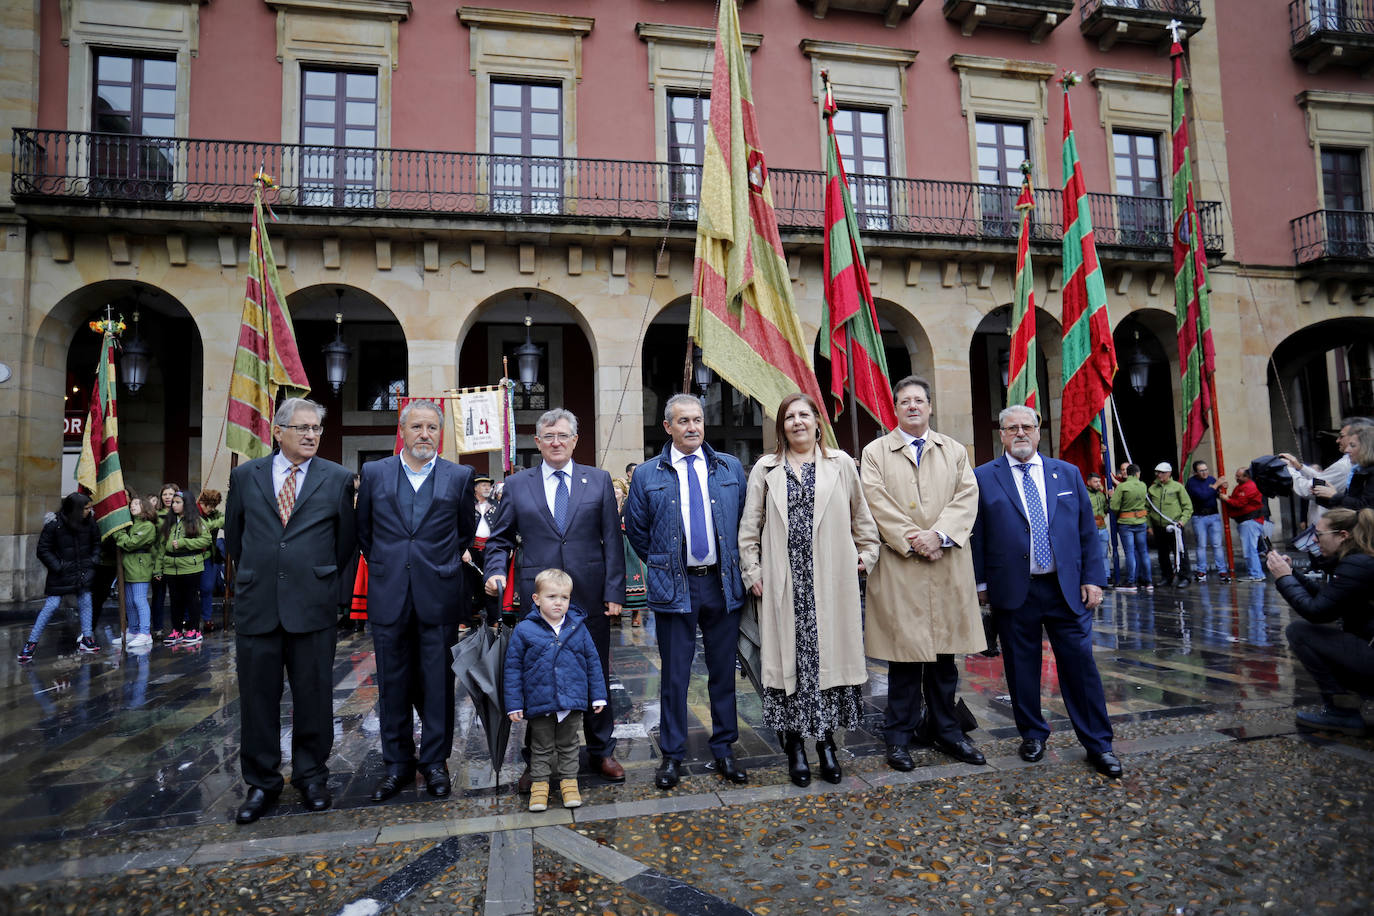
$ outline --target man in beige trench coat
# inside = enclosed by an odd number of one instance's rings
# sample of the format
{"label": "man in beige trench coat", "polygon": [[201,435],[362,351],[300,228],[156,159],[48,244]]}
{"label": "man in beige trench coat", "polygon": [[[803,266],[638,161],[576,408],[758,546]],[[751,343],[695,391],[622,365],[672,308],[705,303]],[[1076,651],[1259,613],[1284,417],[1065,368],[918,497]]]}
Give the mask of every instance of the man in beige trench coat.
{"label": "man in beige trench coat", "polygon": [[884,723],[888,765],[903,772],[914,768],[908,746],[914,738],[933,741],[935,747],[962,762],[983,765],[986,758],[962,733],[954,708],[959,675],[954,656],[986,650],[971,556],[967,546],[978,508],[978,488],[966,449],[960,443],[928,428],[932,406],[929,382],[911,375],[896,383],[893,397],[900,428],[870,443],[862,453],[861,481],[882,541],[881,557],[868,581],[864,646],[869,657],[888,661],[888,702]]}

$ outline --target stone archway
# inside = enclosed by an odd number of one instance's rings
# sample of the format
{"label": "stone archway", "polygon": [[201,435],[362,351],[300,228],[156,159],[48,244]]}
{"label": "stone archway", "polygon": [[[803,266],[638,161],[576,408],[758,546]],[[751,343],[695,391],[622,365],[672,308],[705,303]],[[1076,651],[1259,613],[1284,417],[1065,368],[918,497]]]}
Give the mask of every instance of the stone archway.
{"label": "stone archway", "polygon": [[[1112,456],[1114,464],[1131,459],[1142,468],[1142,479],[1150,479],[1150,469],[1163,460],[1175,467],[1179,460],[1179,412],[1174,393],[1178,369],[1177,339],[1175,318],[1172,313],[1156,309],[1137,309],[1121,319],[1113,333],[1119,370],[1114,383],[1113,445]],[[1176,470],[1176,480],[1187,476]]]}
{"label": "stone archway", "polygon": [[1274,450],[1295,453],[1309,463],[1325,466],[1339,458],[1334,440],[1343,417],[1374,415],[1374,317],[1341,317],[1318,322],[1295,331],[1277,345],[1267,371]]}
{"label": "stone archway", "polygon": [[[1001,452],[995,431],[998,413],[1006,404],[1007,381],[1004,377],[1010,354],[1010,326],[1012,306],[1008,304],[994,308],[983,317],[971,338],[969,350],[969,367],[972,391],[974,456],[977,463],[987,462]],[[1056,429],[1060,413],[1062,333],[1061,325],[1049,312],[1036,307],[1037,378],[1039,388],[1041,423],[1041,451],[1053,455],[1057,450]]]}

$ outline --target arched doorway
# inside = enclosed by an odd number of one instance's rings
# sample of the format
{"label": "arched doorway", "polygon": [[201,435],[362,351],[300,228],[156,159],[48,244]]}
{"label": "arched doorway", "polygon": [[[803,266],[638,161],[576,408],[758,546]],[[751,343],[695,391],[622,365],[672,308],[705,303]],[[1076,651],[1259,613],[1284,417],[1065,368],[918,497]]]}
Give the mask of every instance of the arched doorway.
{"label": "arched doorway", "polygon": [[1321,321],[1294,332],[1276,347],[1268,371],[1274,449],[1299,455],[1308,463],[1327,466],[1339,457],[1335,439],[1342,417],[1374,415],[1374,318],[1350,317]]}
{"label": "arched doorway", "polygon": [[[642,347],[642,375],[644,442],[644,458],[650,458],[662,451],[667,438],[662,423],[665,402],[674,394],[682,392],[689,359],[687,332],[691,298],[684,296],[674,301],[655,316],[646,330]],[[713,372],[708,372],[709,380],[704,389],[692,385],[692,392],[701,396],[705,405],[706,441],[714,449],[731,454],[740,459],[746,469],[773,443],[770,422],[757,402],[741,393]],[[766,422],[769,426],[768,437],[763,429]]]}
{"label": "arched doorway", "polygon": [[[890,382],[894,383],[911,374],[921,375],[933,384],[933,358],[929,339],[919,322],[901,306],[887,300],[876,300],[875,304]],[[849,398],[845,397],[845,411],[836,422],[836,437],[841,448],[853,455],[859,455],[866,444],[888,432],[861,406],[856,411],[858,431],[857,442],[849,413]],[[835,404],[829,396],[832,375],[829,357],[829,342],[819,335],[812,355],[820,391],[827,397],[826,410],[834,416]]]}
{"label": "arched doorway", "polygon": [[[970,343],[969,361],[973,409],[974,458],[978,464],[991,460],[1002,451],[996,431],[998,414],[1006,405],[1010,356],[1012,306],[1008,304],[993,309],[980,321]],[[1036,308],[1036,332],[1037,356],[1036,375],[1040,400],[1042,454],[1052,455],[1058,450],[1052,418],[1057,418],[1062,385],[1060,374],[1060,356],[1062,349],[1062,333],[1060,323],[1044,309]]]}
{"label": "arched doorway", "polygon": [[[88,322],[104,317],[107,307],[115,318],[122,317],[128,326],[120,340],[125,346],[138,339],[148,350],[147,376],[134,391],[122,374],[118,388],[119,443],[122,470],[126,484],[141,492],[154,492],[166,480],[199,489],[204,432],[202,428],[203,352],[199,330],[189,311],[169,293],[147,284],[120,280],[93,284],[70,294],[48,318],[52,322],[63,312],[78,317],[67,348],[64,392],[64,423],[61,491],[74,489],[74,477],[103,337],[89,330]],[[127,372],[122,352],[116,354],[116,364]]]}
{"label": "arched doorway", "polygon": [[[572,460],[595,467],[598,463],[596,358],[591,337],[580,314],[571,303],[546,289],[514,287],[491,296],[475,309],[457,338],[457,383],[460,388],[493,385],[503,376],[502,358],[506,358],[511,378],[519,378],[516,350],[527,341],[526,316],[530,319],[528,338],[541,352],[535,383],[528,390],[519,384],[515,390],[516,468],[532,467],[541,461],[534,439],[534,423],[547,408],[562,407],[578,416],[578,441]],[[464,456],[464,462],[495,476],[502,470],[499,457],[488,452]]]}
{"label": "arched doorway", "polygon": [[[367,461],[393,454],[398,399],[408,395],[409,355],[404,330],[387,305],[364,289],[343,284],[323,284],[301,288],[287,297],[301,358],[311,385],[310,398],[323,405],[328,412],[318,454],[356,471]],[[326,372],[325,349],[338,336],[351,350],[344,379],[336,392]]]}
{"label": "arched doorway", "polygon": [[1142,480],[1152,480],[1151,469],[1164,460],[1175,466],[1175,479],[1186,479],[1187,472],[1178,470],[1179,453],[1173,381],[1178,371],[1176,334],[1173,314],[1159,310],[1143,309],[1131,313],[1120,321],[1113,334],[1119,369],[1114,383],[1113,398],[1115,405],[1113,463],[1127,460],[1127,453],[1142,469]]}

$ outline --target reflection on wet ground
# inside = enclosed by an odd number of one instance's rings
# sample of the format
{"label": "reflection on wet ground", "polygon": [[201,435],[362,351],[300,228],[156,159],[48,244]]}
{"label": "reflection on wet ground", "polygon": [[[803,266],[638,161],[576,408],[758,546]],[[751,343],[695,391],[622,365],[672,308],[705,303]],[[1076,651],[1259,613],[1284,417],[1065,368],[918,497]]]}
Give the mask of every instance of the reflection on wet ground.
{"label": "reflection on wet ground", "polygon": [[[511,912],[563,908],[618,912],[809,912],[910,911],[919,892],[922,910],[1116,907],[1147,910],[1179,899],[1200,912],[1302,899],[1276,875],[1230,875],[1237,868],[1215,844],[1185,837],[1241,835],[1247,821],[1292,822],[1307,851],[1356,842],[1324,865],[1338,872],[1347,854],[1369,853],[1372,741],[1305,739],[1294,734],[1291,708],[1316,701],[1314,686],[1289,655],[1283,633],[1290,613],[1266,583],[1208,583],[1176,591],[1110,593],[1096,615],[1096,654],[1129,776],[1109,785],[1083,766],[1059,697],[1051,652],[1044,652],[1045,710],[1055,731],[1045,763],[1029,768],[1014,757],[1016,738],[1000,658],[963,658],[961,693],[981,724],[973,736],[993,765],[976,769],[921,750],[915,774],[895,774],[883,765],[880,725],[887,686],[883,665],[871,663],[863,728],[843,736],[846,780],[839,786],[790,787],[773,732],[762,728],[759,700],[741,678],[739,758],[753,776],[746,789],[724,792],[707,771],[709,726],[704,667],[692,683],[688,778],[673,794],[655,791],[658,659],[652,622],[612,629],[617,755],[629,773],[623,786],[585,775],[587,808],[528,816],[512,785],[520,770],[518,730],[496,777],[470,703],[459,701],[453,798],[440,803],[413,786],[382,807],[366,800],[381,768],[371,638],[341,633],[335,668],[335,750],[330,762],[334,811],[305,815],[288,790],[277,813],[246,829],[230,823],[243,791],[237,763],[237,694],[232,636],[213,631],[198,648],[156,648],[140,654],[79,655],[71,613],[54,619],[30,664],[14,660],[29,626],[13,611],[0,626],[0,803],[6,871],[0,871],[0,908],[36,913],[58,900],[76,912],[119,912],[110,895],[166,892],[163,905],[276,912],[328,911],[371,894],[402,912]],[[1340,803],[1318,799],[1325,779],[1354,779]],[[255,863],[225,884],[203,879],[225,862]],[[1123,849],[1157,848],[1134,876]],[[1190,870],[1197,882],[1181,897],[1167,876]],[[1262,856],[1257,845],[1234,853],[1253,867]],[[447,847],[445,838],[472,835],[481,843]],[[1288,801],[1261,799],[1270,790],[1290,793]],[[313,894],[329,903],[291,908]],[[289,774],[289,730],[281,740]]]}

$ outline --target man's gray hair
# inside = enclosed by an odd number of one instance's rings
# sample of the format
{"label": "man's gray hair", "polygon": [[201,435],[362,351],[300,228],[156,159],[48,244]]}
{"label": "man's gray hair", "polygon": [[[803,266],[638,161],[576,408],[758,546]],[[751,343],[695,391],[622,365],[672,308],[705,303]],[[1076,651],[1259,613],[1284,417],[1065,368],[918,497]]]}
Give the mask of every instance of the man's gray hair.
{"label": "man's gray hair", "polygon": [[687,393],[679,393],[670,397],[667,401],[664,408],[664,421],[669,423],[673,422],[675,409],[680,405],[694,404],[704,412],[704,404],[699,396]]}
{"label": "man's gray hair", "polygon": [[1343,429],[1347,427],[1355,429],[1367,426],[1374,426],[1374,418],[1362,416],[1350,416],[1342,419],[1337,429]]}
{"label": "man's gray hair", "polygon": [[416,399],[409,402],[402,410],[399,417],[399,425],[404,427],[412,411],[416,409],[429,410],[438,416],[440,429],[442,432],[444,425],[444,413],[438,404],[432,400],[426,399]]}
{"label": "man's gray hair", "polygon": [[297,411],[310,411],[317,414],[317,423],[322,424],[326,414],[326,409],[318,403],[306,398],[291,397],[284,400],[275,412],[273,421],[274,425],[283,427],[290,425]]}
{"label": "man's gray hair", "polygon": [[1023,404],[1017,404],[1006,407],[999,412],[998,419],[998,423],[999,427],[1003,426],[1008,418],[1015,413],[1022,413],[1027,414],[1033,419],[1036,426],[1040,426],[1040,415],[1032,408]]}
{"label": "man's gray hair", "polygon": [[560,421],[567,421],[574,436],[578,435],[578,421],[576,415],[564,408],[559,407],[548,410],[539,417],[535,425],[536,435],[540,435],[544,430]]}

